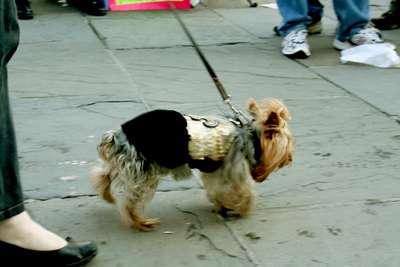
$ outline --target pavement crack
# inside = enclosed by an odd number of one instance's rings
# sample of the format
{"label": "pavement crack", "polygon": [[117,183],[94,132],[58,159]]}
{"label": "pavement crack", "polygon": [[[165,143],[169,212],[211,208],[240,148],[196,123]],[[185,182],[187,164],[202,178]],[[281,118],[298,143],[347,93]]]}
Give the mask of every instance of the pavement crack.
{"label": "pavement crack", "polygon": [[[290,79],[297,80],[319,80],[321,79],[314,77],[316,78],[310,77],[294,77],[274,75],[261,74],[250,72],[236,72],[239,73],[246,73],[255,76],[270,78],[280,78],[290,80]],[[233,71],[223,71],[221,72],[236,73]]]}
{"label": "pavement crack", "polygon": [[235,233],[233,229],[229,226],[224,218],[219,214],[217,216],[228,230],[239,246],[245,254],[250,263],[254,266],[263,266],[255,254],[250,248],[247,244],[240,236]]}
{"label": "pavement crack", "polygon": [[[243,71],[225,70],[219,69],[218,72],[228,73],[233,74],[245,74],[259,77],[272,78],[286,79],[299,80],[322,80],[318,77],[294,77],[279,75],[272,75],[257,73],[252,72],[248,71]],[[161,65],[150,64],[142,63],[138,63],[134,65],[136,66],[143,67],[143,66],[148,67],[150,67],[162,69],[166,68],[180,70],[191,70],[196,71],[203,70],[203,68],[189,67],[185,66],[179,67],[181,66]]]}
{"label": "pavement crack", "polygon": [[164,193],[173,192],[179,192],[191,190],[194,188],[192,187],[182,187],[178,189],[157,189],[157,192],[160,193],[160,192]]}
{"label": "pavement crack", "polygon": [[[134,50],[153,49],[160,49],[160,50],[164,49],[183,48],[189,47],[191,48],[194,46],[190,44],[186,45],[179,45],[165,46],[145,47],[124,48],[114,48],[113,50],[121,51],[128,50]],[[226,42],[228,43],[224,43],[204,44],[198,46],[200,47],[205,47],[224,46],[241,45],[245,44],[246,45],[253,45],[258,43],[252,42]]]}
{"label": "pavement crack", "polygon": [[113,116],[99,112],[94,111],[89,109],[87,109],[83,107],[80,108],[82,109],[89,112],[97,114],[108,117],[116,119],[124,119],[122,118]]}
{"label": "pavement crack", "polygon": [[173,207],[183,213],[185,213],[193,215],[200,228],[199,230],[203,229],[203,225],[197,214],[193,212],[184,210],[178,207],[176,203],[174,206],[173,204]]}
{"label": "pavement crack", "polygon": [[[53,196],[45,198],[28,198],[24,199],[24,203],[27,204],[35,202],[40,202],[52,200],[57,199],[70,199],[89,198],[96,197],[99,195],[95,194],[79,194],[81,195],[76,195],[58,196]],[[27,191],[29,190],[24,190]]]}
{"label": "pavement crack", "polygon": [[180,208],[176,204],[171,206],[183,213],[189,214],[193,216],[199,226],[198,230],[195,225],[191,224],[188,224],[187,232],[186,237],[187,239],[197,235],[201,237],[202,239],[206,239],[209,243],[214,249],[222,254],[231,257],[236,258],[239,256],[230,253],[221,248],[218,247],[209,236],[200,232],[204,227],[203,224],[196,213],[190,211],[184,210]]}
{"label": "pavement crack", "polygon": [[247,29],[248,28],[243,27],[239,24],[235,23],[236,22],[229,19],[228,19],[222,14],[221,14],[217,11],[211,7],[210,7],[204,3],[201,3],[201,5],[202,5],[209,10],[218,16],[222,18],[223,18],[231,23],[236,26],[243,30],[249,34],[255,37],[259,37],[257,35]]}
{"label": "pavement crack", "polygon": [[237,258],[239,256],[231,254],[224,250],[216,246],[216,245],[212,240],[211,238],[206,235],[199,232],[196,233],[201,237],[205,239],[207,239],[210,244],[214,249],[222,254],[233,258]]}
{"label": "pavement crack", "polygon": [[117,119],[124,119],[122,118],[113,116],[100,112],[99,112],[85,108],[91,106],[98,104],[105,103],[142,103],[134,100],[109,100],[107,101],[96,101],[91,103],[79,105],[80,106],[76,106],[76,108],[79,108],[89,112],[112,118]]}
{"label": "pavement crack", "polygon": [[[190,224],[187,231],[187,238],[190,238],[196,235],[200,236],[202,238],[207,239],[210,244],[214,249],[227,256],[236,258],[239,256],[231,254],[220,248],[213,242],[211,238],[204,234],[199,231],[204,228],[204,227],[200,219],[199,220],[199,215],[193,212],[181,209],[176,204],[171,206],[183,213],[190,214],[194,217],[199,226],[200,229],[196,229],[195,226]],[[222,216],[218,214],[218,218],[220,219],[222,223],[228,230],[234,239],[245,254],[250,263],[254,266],[262,266],[262,265],[255,255],[255,254],[244,241],[244,240],[239,237],[229,226],[226,221]]]}
{"label": "pavement crack", "polygon": [[139,101],[131,100],[109,100],[107,101],[96,101],[91,103],[85,104],[83,104],[76,107],[78,108],[90,106],[101,103],[140,103]]}
{"label": "pavement crack", "polygon": [[131,89],[136,92],[141,102],[141,103],[147,111],[151,111],[152,110],[150,106],[147,102],[143,95],[143,93],[140,89],[139,85],[133,80],[129,72],[124,65],[114,54],[110,49],[106,49],[107,52],[111,58],[115,63],[117,65],[121,72],[126,78],[129,84]]}
{"label": "pavement crack", "polygon": [[314,262],[319,263],[327,265],[331,265],[328,263],[327,263],[314,259],[311,260]]}

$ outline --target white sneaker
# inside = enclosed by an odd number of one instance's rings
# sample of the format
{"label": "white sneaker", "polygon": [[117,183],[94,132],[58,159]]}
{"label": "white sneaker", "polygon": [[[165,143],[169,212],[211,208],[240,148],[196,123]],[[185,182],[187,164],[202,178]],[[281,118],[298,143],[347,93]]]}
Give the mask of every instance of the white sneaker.
{"label": "white sneaker", "polygon": [[292,31],[284,37],[282,44],[283,50],[282,48],[282,53],[287,56],[293,58],[305,58],[311,55],[307,39],[306,39],[308,32],[307,30],[294,30],[296,31]]}
{"label": "white sneaker", "polygon": [[379,32],[379,30],[373,27],[369,27],[360,30],[355,34],[348,40],[344,42],[338,41],[340,40],[335,39],[333,45],[336,49],[340,50],[344,50],[352,47],[361,45],[366,44],[378,44],[383,43],[383,41]]}

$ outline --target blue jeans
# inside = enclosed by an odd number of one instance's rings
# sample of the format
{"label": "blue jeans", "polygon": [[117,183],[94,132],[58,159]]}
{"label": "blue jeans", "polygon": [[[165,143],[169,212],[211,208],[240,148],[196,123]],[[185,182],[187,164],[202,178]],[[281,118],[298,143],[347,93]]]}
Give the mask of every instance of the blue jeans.
{"label": "blue jeans", "polygon": [[16,50],[19,42],[19,29],[17,19],[17,13],[15,5],[15,0],[0,0],[0,221],[7,219],[20,213],[24,210],[22,189],[21,189],[18,166],[18,161],[15,136],[11,113],[8,93],[7,74],[7,64]]}
{"label": "blue jeans", "polygon": [[[320,20],[323,14],[323,6],[316,0],[277,0],[280,12],[283,18],[277,28],[278,32],[282,37],[292,31],[297,30],[307,29],[307,26]],[[369,11],[369,0],[333,0],[335,12],[339,21],[339,27],[338,27],[336,39],[343,42],[348,40],[368,23],[370,18]]]}

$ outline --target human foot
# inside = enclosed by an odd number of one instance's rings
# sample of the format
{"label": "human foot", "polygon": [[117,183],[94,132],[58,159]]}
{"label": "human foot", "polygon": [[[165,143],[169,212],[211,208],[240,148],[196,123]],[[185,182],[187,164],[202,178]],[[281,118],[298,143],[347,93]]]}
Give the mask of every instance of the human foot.
{"label": "human foot", "polygon": [[0,241],[1,241],[27,249],[41,251],[46,251],[57,250],[65,247],[68,243],[67,241],[55,234],[42,227],[42,226],[32,220],[29,215],[25,210],[24,212],[5,220],[0,223]]}

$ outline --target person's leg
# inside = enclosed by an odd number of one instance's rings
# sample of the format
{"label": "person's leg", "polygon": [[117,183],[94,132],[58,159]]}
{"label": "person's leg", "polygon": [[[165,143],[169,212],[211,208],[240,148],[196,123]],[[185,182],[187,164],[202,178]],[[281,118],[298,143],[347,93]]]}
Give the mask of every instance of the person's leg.
{"label": "person's leg", "polygon": [[307,26],[308,33],[311,35],[312,34],[319,34],[321,33],[323,28],[322,25],[322,21],[321,21],[323,14],[323,8],[324,6],[318,1],[320,0],[308,0],[308,14],[311,18],[312,19],[312,23],[311,24]]}
{"label": "person's leg", "polygon": [[383,42],[378,30],[369,25],[369,0],[334,0],[335,11],[339,20],[340,24],[338,28],[336,38],[333,44],[336,49],[341,50],[347,49],[357,45],[370,44],[379,44]]}
{"label": "person's leg", "polygon": [[[309,18],[307,18],[307,21],[310,17],[311,19],[311,23],[307,22],[307,26],[308,34],[318,34],[322,32],[322,26],[321,19],[323,15],[323,5],[318,1],[320,0],[308,0],[308,14]],[[279,24],[272,29],[276,32],[277,35],[281,35],[279,31],[278,30]],[[283,6],[282,10],[286,13],[285,9]],[[283,29],[284,28],[286,26],[282,25]],[[301,27],[302,30],[305,27]]]}
{"label": "person's leg", "polygon": [[297,30],[306,30],[308,25],[312,24],[312,18],[308,14],[308,0],[276,0],[279,7],[279,11],[282,17],[282,21],[280,23],[277,28],[277,32],[278,32],[280,36],[286,36],[289,32]]}
{"label": "person's leg", "polygon": [[390,6],[389,11],[383,13],[380,17],[371,19],[372,23],[374,23],[375,27],[382,30],[390,30],[398,28],[400,28],[400,0],[392,0],[390,4]]}
{"label": "person's leg", "polygon": [[7,64],[13,55],[17,48],[19,40],[19,29],[16,16],[17,16],[16,6],[13,0],[2,0],[0,3],[0,35],[2,39],[2,44],[0,47],[0,113],[0,241],[5,242],[29,249],[46,250],[50,250],[59,249],[67,245],[67,241],[46,230],[31,220],[29,216],[24,210],[23,197],[19,174],[17,151],[15,134],[12,119],[8,93]]}
{"label": "person's leg", "polygon": [[280,12],[282,16],[282,20],[278,26],[274,29],[279,36],[284,36],[282,43],[282,53],[287,56],[293,58],[304,58],[309,56],[310,52],[307,40],[306,38],[308,33],[307,26],[311,24],[312,20],[310,16],[308,16],[308,0],[277,0]]}
{"label": "person's leg", "polygon": [[15,135],[12,120],[8,95],[7,64],[16,50],[19,42],[19,29],[17,21],[17,12],[14,0],[0,0],[0,34],[1,38],[0,55],[0,249],[4,255],[7,255],[15,266],[50,266],[71,266],[78,263],[85,263],[89,261],[96,255],[97,248],[93,242],[70,242],[47,230],[32,220],[28,214],[24,209],[22,189],[20,183],[17,152]]}
{"label": "person's leg", "polygon": [[324,6],[318,1],[320,0],[308,0],[308,14],[311,18],[312,19],[312,23],[310,24],[314,24],[320,21],[323,15],[323,8]]}
{"label": "person's leg", "polygon": [[335,11],[340,24],[337,30],[337,34],[336,39],[343,42],[349,39],[360,30],[364,28],[368,24],[370,16],[369,13],[369,0],[333,0]]}
{"label": "person's leg", "polygon": [[0,34],[2,41],[0,47],[0,221],[3,221],[24,211],[22,191],[20,184],[15,136],[9,103],[8,89],[7,86],[8,81],[6,65],[16,50],[19,42],[19,29],[16,20],[17,12],[15,8],[15,4],[10,0],[2,0],[0,3]]}
{"label": "person's leg", "polygon": [[75,266],[78,264],[84,264],[92,259],[97,254],[97,246],[92,242],[83,241],[81,242],[76,242],[71,239],[65,240],[57,235],[47,230],[32,220],[28,214],[24,209],[22,189],[20,183],[15,133],[12,121],[8,92],[7,69],[7,64],[16,50],[19,42],[19,29],[17,21],[17,13],[15,0],[0,0],[0,34],[1,38],[0,53],[0,251],[9,258],[15,266]]}

